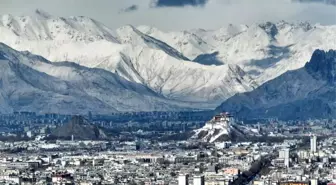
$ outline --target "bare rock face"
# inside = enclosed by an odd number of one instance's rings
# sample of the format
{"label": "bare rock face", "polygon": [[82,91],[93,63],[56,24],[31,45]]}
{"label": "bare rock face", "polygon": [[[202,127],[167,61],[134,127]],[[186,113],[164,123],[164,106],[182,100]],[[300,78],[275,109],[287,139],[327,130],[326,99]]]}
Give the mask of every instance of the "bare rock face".
{"label": "bare rock face", "polygon": [[325,80],[332,84],[336,83],[336,51],[334,50],[329,50],[328,52],[321,50],[315,50],[310,61],[305,65],[306,70],[311,73],[311,74],[317,78],[322,78],[320,79]]}

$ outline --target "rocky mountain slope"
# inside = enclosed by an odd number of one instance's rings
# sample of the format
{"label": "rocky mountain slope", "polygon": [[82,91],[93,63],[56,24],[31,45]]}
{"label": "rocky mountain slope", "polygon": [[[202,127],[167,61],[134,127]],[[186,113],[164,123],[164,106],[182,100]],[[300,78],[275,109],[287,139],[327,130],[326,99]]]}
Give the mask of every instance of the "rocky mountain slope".
{"label": "rocky mountain slope", "polygon": [[313,54],[309,62],[302,68],[287,72],[272,80],[262,85],[253,91],[236,95],[230,98],[217,108],[217,111],[229,111],[234,113],[239,117],[245,119],[270,118],[277,118],[285,120],[319,118],[336,118],[336,50],[331,50],[327,52],[320,50],[316,50]]}
{"label": "rocky mountain slope", "polygon": [[5,113],[15,111],[31,111],[40,113],[47,112],[69,114],[86,114],[90,111],[96,113],[108,113],[122,111],[143,111],[166,110],[179,110],[194,106],[170,100],[164,98],[147,87],[140,84],[130,82],[113,73],[101,69],[87,68],[71,62],[64,62],[52,63],[40,56],[34,55],[28,52],[19,52],[14,50],[3,44],[0,44],[0,63],[1,67],[0,80],[0,112]]}
{"label": "rocky mountain slope", "polygon": [[147,26],[139,26],[137,29],[143,33],[150,36],[158,39],[161,40],[166,43],[175,48],[180,52],[191,60],[202,54],[208,53],[212,51],[215,51],[215,47],[210,45],[205,41],[198,35],[197,34],[190,31],[174,32],[164,32],[156,28]]}
{"label": "rocky mountain slope", "polygon": [[224,100],[238,92],[244,92],[252,90],[258,86],[256,82],[236,64],[217,66],[208,66],[202,65],[192,62],[179,51],[166,43],[143,33],[137,29],[131,26],[126,26],[116,31],[117,36],[111,35],[114,33],[95,21],[82,17],[60,18],[49,16],[41,16],[39,12],[37,16],[29,17],[15,17],[7,15],[2,16],[2,25],[0,22],[0,40],[7,44],[15,49],[22,51],[27,50],[31,52],[42,56],[53,62],[64,61],[73,61],[81,65],[92,68],[100,68],[114,73],[132,82],[143,84],[151,89],[167,98],[179,101],[202,102],[201,108],[203,107],[210,108],[218,105],[218,101]]}
{"label": "rocky mountain slope", "polygon": [[332,26],[312,25],[306,22],[298,23],[290,23],[283,21],[275,23],[270,22],[248,25],[236,25],[232,24],[226,27],[223,27],[217,30],[205,30],[201,29],[178,32],[164,32],[157,29],[144,26],[140,26],[139,30],[149,35],[157,38],[176,48],[183,54],[198,63],[213,65],[230,64],[237,64],[259,84],[261,84],[278,76],[289,70],[293,70],[303,67],[310,57],[314,50],[318,49],[327,50],[336,48],[336,26]]}
{"label": "rocky mountain slope", "polygon": [[[63,65],[65,61],[71,61],[83,67],[99,69],[114,74],[114,78],[123,79],[144,89],[146,93],[136,90],[134,97],[140,95],[148,97],[160,97],[153,100],[147,100],[144,107],[131,101],[124,105],[115,104],[122,108],[112,107],[119,111],[128,109],[134,111],[141,109],[148,110],[158,106],[160,110],[170,110],[171,107],[209,109],[214,108],[227,99],[238,93],[250,92],[262,84],[276,78],[290,70],[295,70],[303,67],[315,49],[322,49],[327,50],[336,48],[336,26],[311,25],[307,23],[288,23],[283,21],[276,23],[267,22],[262,24],[244,25],[231,25],[215,30],[207,30],[199,29],[183,31],[165,32],[153,27],[143,26],[125,26],[114,31],[94,20],[82,16],[65,18],[52,16],[38,9],[33,16],[16,16],[6,15],[0,16],[0,41],[19,51],[27,51],[45,58],[49,61]],[[110,95],[109,88],[102,92],[95,94],[94,98],[104,99],[105,94]],[[121,98],[116,93],[113,97]],[[148,91],[153,94],[147,96]]]}

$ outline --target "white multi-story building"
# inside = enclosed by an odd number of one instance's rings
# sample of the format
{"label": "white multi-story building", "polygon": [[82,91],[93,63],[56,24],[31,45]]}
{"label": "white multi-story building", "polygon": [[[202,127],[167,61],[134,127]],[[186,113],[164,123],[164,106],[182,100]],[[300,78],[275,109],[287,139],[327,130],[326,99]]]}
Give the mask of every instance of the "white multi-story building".
{"label": "white multi-story building", "polygon": [[311,150],[310,149],[311,152],[312,153],[316,153],[317,151],[317,138],[314,134],[313,136],[311,136],[310,140],[310,144],[311,148],[310,146]]}
{"label": "white multi-story building", "polygon": [[193,185],[205,185],[205,180],[204,175],[197,175],[193,177]]}
{"label": "white multi-story building", "polygon": [[285,157],[285,151],[283,150],[279,150],[279,159],[284,159]]}
{"label": "white multi-story building", "polygon": [[189,175],[187,174],[180,174],[178,178],[178,185],[188,185],[189,183],[188,184],[188,179]]}
{"label": "white multi-story building", "polygon": [[284,165],[285,167],[289,167],[290,160],[289,157],[289,150],[290,149],[286,148],[279,151],[279,159],[283,159],[284,161]]}
{"label": "white multi-story building", "polygon": [[289,159],[290,161],[289,156],[289,149],[287,148],[285,149],[284,150],[285,155],[284,158],[284,163],[285,167],[289,167],[290,165]]}

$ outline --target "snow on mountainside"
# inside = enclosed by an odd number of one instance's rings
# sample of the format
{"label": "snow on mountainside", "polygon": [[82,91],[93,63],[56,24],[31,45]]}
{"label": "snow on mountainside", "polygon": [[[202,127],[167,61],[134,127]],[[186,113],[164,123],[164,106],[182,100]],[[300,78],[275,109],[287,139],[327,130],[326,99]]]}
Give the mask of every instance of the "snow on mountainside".
{"label": "snow on mountainside", "polygon": [[184,104],[166,100],[145,86],[127,81],[112,73],[101,69],[95,69],[84,67],[74,63],[66,62],[53,63],[48,61],[42,57],[26,52],[19,52],[12,49],[5,45],[0,43],[0,63],[1,67],[0,80],[0,112],[23,111],[46,112],[48,113],[85,114],[89,111],[96,113],[109,113],[119,111],[141,111],[176,110],[187,109],[188,104]]}
{"label": "snow on mountainside", "polygon": [[[186,32],[203,40],[198,43],[187,39],[185,32],[163,32],[153,28],[144,27],[140,27],[139,30],[143,31],[151,36],[158,38],[177,49],[186,56],[191,56],[196,62],[209,65],[213,64],[217,65],[224,64],[237,64],[245,71],[255,79],[257,83],[261,84],[280,75],[289,70],[293,70],[303,67],[306,61],[308,60],[315,49],[320,49],[327,50],[336,48],[336,26],[331,26],[311,25],[308,23],[296,23],[294,24],[283,21],[276,23],[267,22],[262,24],[254,24],[249,26],[245,25],[232,25],[215,30],[204,30],[200,29]],[[185,43],[182,48],[177,43]],[[198,57],[194,57],[196,53],[198,54]],[[189,51],[198,51],[196,52],[187,52]]]}
{"label": "snow on mountainside", "polygon": [[315,49],[323,49],[327,50],[336,48],[336,26],[312,26],[308,23],[292,24],[286,22],[272,23],[268,23],[249,26],[247,30],[231,38],[221,45],[219,49],[220,53],[218,58],[226,62],[239,64],[241,67],[261,84],[280,75],[289,70],[297,69],[303,67],[306,61],[308,61],[311,55]]}
{"label": "snow on mountainside", "polygon": [[117,31],[119,38],[123,44],[124,43],[139,46],[146,46],[155,49],[164,51],[167,54],[178,59],[183,60],[189,60],[187,57],[183,56],[183,54],[178,51],[167,44],[166,43],[145,34],[141,32],[137,29],[132,26],[128,25],[118,29]]}
{"label": "snow on mountainside", "polygon": [[287,72],[272,80],[262,85],[253,91],[241,94],[238,94],[230,98],[217,108],[218,113],[223,111],[223,110],[232,112],[240,118],[244,119],[267,118],[277,118],[285,120],[320,118],[336,118],[336,65],[336,51],[332,50],[325,52],[317,49],[313,54],[309,62],[302,68]]}
{"label": "snow on mountainside", "polygon": [[212,46],[207,43],[200,37],[196,34],[188,31],[178,32],[164,32],[160,30],[153,27],[143,26],[139,26],[138,29],[139,30],[145,34],[163,41],[170,45],[176,49],[184,55],[190,59],[194,59],[199,55],[215,51],[215,47]]}
{"label": "snow on mountainside", "polygon": [[22,38],[26,40],[53,40],[59,42],[78,41],[82,41],[91,42],[99,40],[107,40],[111,42],[119,43],[119,41],[115,38],[110,30],[106,27],[100,23],[92,19],[80,16],[76,17],[65,18],[55,17],[48,15],[40,10],[36,10],[35,16],[18,16],[6,15],[0,16],[0,32],[7,35],[7,39],[2,38],[1,42],[11,43],[15,43],[19,42]]}
{"label": "snow on mountainside", "polygon": [[307,23],[292,24],[283,21],[276,23],[267,22],[262,24],[244,25],[231,25],[215,30],[206,30],[198,29],[186,31],[164,32],[152,27],[142,26],[136,28],[132,26],[125,26],[115,31],[112,31],[97,21],[84,17],[61,18],[52,16],[39,10],[35,16],[23,16],[19,17],[8,15],[1,16],[0,23],[0,41],[19,51],[28,51],[35,54],[40,55],[53,62],[66,61],[72,61],[80,65],[92,68],[99,68],[113,73],[131,82],[141,84],[168,99],[186,102],[200,103],[197,108],[214,108],[221,102],[238,93],[250,92],[260,85],[290,70],[300,69],[309,59],[312,52],[316,49],[322,49],[327,50],[336,48],[336,26],[311,25]]}
{"label": "snow on mountainside", "polygon": [[[84,66],[92,68],[100,68],[114,73],[121,77],[133,82],[139,83],[149,87],[154,91],[168,98],[180,101],[203,102],[198,108],[211,108],[217,106],[219,101],[222,101],[238,92],[244,92],[252,90],[258,86],[251,77],[235,64],[218,66],[208,66],[202,65],[189,61],[185,56],[165,42],[145,34],[131,26],[127,26],[118,30],[118,38],[112,35],[113,32],[95,21],[84,17],[58,18],[37,15],[37,17],[25,17],[27,20],[17,26],[17,22],[23,17],[4,16],[6,20],[15,20],[0,24],[0,40],[17,50],[22,51],[27,50],[35,54],[40,55],[53,62],[64,61],[72,61]],[[49,37],[41,37],[38,35],[54,35]],[[33,29],[27,29],[27,27],[33,27]],[[70,35],[66,34],[70,31]]]}

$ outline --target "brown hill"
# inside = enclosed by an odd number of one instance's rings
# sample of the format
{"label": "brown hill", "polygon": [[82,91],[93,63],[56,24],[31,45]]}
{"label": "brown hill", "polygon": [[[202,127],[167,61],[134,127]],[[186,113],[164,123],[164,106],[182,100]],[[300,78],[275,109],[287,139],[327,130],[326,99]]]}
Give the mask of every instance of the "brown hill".
{"label": "brown hill", "polygon": [[103,130],[91,124],[85,119],[81,116],[74,116],[69,122],[53,130],[52,135],[54,137],[66,139],[70,139],[73,135],[75,139],[81,139],[86,140],[90,139],[94,140],[101,139],[105,139],[106,135]]}

